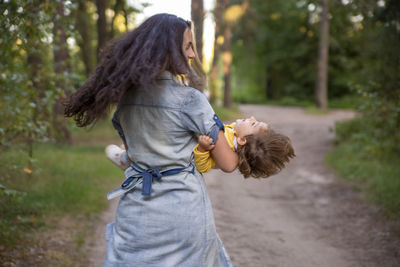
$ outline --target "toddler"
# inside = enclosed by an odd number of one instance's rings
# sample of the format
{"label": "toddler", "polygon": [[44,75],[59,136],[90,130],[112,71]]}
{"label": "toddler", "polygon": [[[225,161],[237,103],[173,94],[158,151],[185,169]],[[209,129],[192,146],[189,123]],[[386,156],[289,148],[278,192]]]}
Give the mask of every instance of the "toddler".
{"label": "toddler", "polygon": [[[238,153],[239,159],[238,168],[245,178],[251,176],[255,178],[266,178],[279,172],[291,158],[296,157],[290,139],[286,136],[276,132],[266,123],[257,121],[254,117],[249,117],[251,118],[236,120],[236,122],[229,125],[225,125],[225,136],[233,151]],[[199,137],[199,144],[194,148],[195,162],[196,168],[201,172],[206,172],[213,168],[218,168],[210,152],[214,146],[210,137],[203,135]]]}

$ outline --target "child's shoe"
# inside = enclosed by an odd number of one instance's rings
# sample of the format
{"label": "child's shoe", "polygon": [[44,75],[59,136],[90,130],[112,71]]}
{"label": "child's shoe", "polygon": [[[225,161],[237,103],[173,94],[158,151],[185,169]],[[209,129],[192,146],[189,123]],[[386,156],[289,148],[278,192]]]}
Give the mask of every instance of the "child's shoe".
{"label": "child's shoe", "polygon": [[113,145],[108,145],[105,150],[106,155],[108,159],[112,161],[112,162],[123,170],[127,169],[130,165],[127,154],[126,155],[126,150],[123,149],[117,146],[112,144]]}

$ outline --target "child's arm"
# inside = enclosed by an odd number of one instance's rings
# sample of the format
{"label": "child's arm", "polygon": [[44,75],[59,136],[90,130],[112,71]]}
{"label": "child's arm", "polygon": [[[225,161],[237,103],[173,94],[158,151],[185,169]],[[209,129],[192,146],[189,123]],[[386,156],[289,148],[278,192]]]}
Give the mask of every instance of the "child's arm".
{"label": "child's arm", "polygon": [[208,172],[211,168],[218,168],[213,158],[212,158],[209,150],[213,149],[215,145],[212,144],[212,140],[210,137],[203,135],[202,134],[199,138],[199,144],[195,147],[193,151],[194,153],[194,159],[195,165],[198,171],[202,173]]}
{"label": "child's arm", "polygon": [[233,172],[236,168],[238,164],[238,157],[237,153],[232,150],[229,145],[222,130],[220,130],[218,134],[218,138],[215,144],[215,145],[214,149],[210,152],[213,158],[216,162],[218,166],[222,171],[227,172]]}

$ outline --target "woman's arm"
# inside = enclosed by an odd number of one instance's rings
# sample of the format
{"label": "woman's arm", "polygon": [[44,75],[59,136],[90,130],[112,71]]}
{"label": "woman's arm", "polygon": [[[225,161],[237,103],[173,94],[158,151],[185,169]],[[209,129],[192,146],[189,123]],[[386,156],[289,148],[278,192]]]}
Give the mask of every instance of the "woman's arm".
{"label": "woman's arm", "polygon": [[233,172],[236,168],[238,164],[238,156],[236,152],[235,152],[230,148],[228,143],[222,130],[221,129],[218,133],[218,138],[215,144],[215,146],[213,150],[211,150],[211,153],[218,166],[222,171],[227,172]]}

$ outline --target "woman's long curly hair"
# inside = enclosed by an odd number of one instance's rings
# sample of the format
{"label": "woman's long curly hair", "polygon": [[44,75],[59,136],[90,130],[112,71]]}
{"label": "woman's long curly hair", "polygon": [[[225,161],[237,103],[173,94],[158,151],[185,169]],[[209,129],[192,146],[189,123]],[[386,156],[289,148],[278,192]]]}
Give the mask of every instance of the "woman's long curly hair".
{"label": "woman's long curly hair", "polygon": [[94,72],[81,87],[64,102],[65,108],[64,113],[66,117],[73,117],[79,127],[90,125],[109,111],[110,107],[118,101],[127,90],[148,89],[150,84],[164,71],[169,71],[191,87],[202,90],[205,83],[205,76],[198,58],[193,36],[193,47],[196,57],[192,59],[190,64],[183,53],[182,46],[185,29],[191,29],[193,34],[193,26],[190,21],[186,21],[174,15],[166,14],[158,14],[149,18],[138,27],[111,42],[105,49],[101,59]]}

